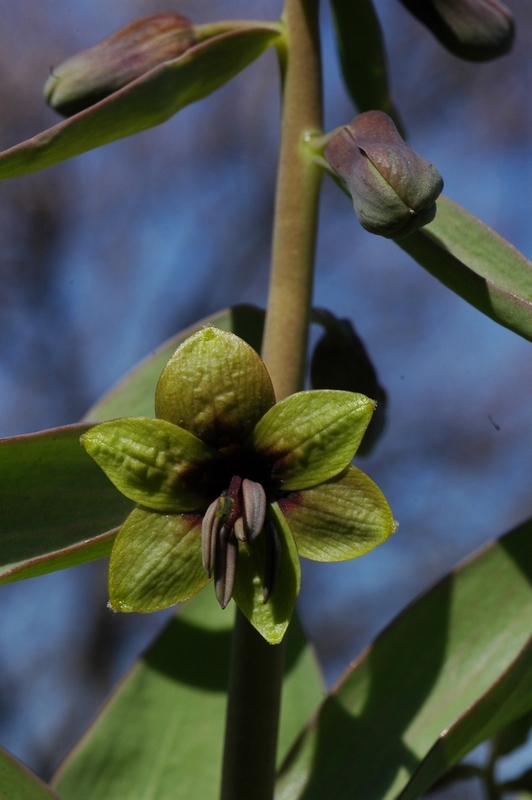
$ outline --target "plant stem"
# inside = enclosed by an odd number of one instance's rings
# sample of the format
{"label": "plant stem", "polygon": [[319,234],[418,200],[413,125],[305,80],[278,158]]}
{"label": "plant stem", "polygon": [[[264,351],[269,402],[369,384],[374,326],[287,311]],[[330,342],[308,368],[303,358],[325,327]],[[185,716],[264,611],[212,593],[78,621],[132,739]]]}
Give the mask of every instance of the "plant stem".
{"label": "plant stem", "polygon": [[311,302],[321,170],[314,162],[305,140],[311,135],[321,133],[322,100],[318,18],[319,0],[287,0],[284,17],[287,28],[288,52],[284,91],[281,142],[276,202],[269,298],[262,355],[273,381],[278,400],[299,390],[303,385],[306,362],[309,316]]}
{"label": "plant stem", "polygon": [[[315,164],[306,143],[311,134],[321,133],[322,100],[319,31],[319,0],[286,0],[283,18],[286,31],[287,57],[282,64],[284,83],[281,139],[273,236],[270,288],[262,355],[271,376],[278,401],[303,388],[312,288],[321,170]],[[284,659],[284,645],[269,645],[237,609],[231,656],[221,800],[273,800],[276,754]]]}
{"label": "plant stem", "polygon": [[271,800],[273,794],[279,713],[283,668],[283,645],[269,645],[248,621],[238,608],[233,633],[231,659],[222,787],[222,800],[242,800],[247,797],[256,800]]}

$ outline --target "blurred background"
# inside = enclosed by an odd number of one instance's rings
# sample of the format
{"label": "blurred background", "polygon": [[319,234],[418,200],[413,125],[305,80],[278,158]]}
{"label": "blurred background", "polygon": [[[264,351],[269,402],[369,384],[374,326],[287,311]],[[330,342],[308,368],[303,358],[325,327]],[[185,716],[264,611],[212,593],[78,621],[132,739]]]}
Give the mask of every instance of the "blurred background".
{"label": "blurred background", "polygon": [[[279,95],[274,56],[270,51],[218,93],[183,111],[165,125],[42,172],[0,185],[0,437],[74,422],[119,377],[166,338],[195,321],[230,304],[247,301],[265,307],[278,136]],[[330,684],[370,640],[413,598],[467,555],[531,515],[532,435],[530,344],[487,319],[433,279],[391,242],[368,234],[359,226],[349,202],[329,179],[324,180],[314,304],[352,320],[370,352],[389,401],[386,431],[371,456],[357,463],[384,491],[401,526],[391,541],[361,560],[335,565],[304,564],[300,612]],[[487,64],[467,64],[449,54],[394,0],[377,0],[388,49],[392,89],[412,146],[438,166],[446,182],[445,194],[467,207],[532,258],[530,211],[532,112],[530,108],[532,8],[528,0],[509,0],[518,27],[515,48],[509,56]],[[168,614],[113,616],[106,608],[106,562],[96,563],[1,588],[0,651],[0,743],[46,778],[82,732],[113,685],[162,626]],[[58,117],[43,104],[42,87],[52,67],[139,16],[168,10],[186,14],[199,23],[224,18],[278,18],[282,3],[271,0],[117,0],[113,1],[0,0],[0,146],[2,150],[58,122]],[[328,10],[323,4],[327,131],[351,119],[355,111],[341,84]],[[452,797],[478,797],[471,786]]]}

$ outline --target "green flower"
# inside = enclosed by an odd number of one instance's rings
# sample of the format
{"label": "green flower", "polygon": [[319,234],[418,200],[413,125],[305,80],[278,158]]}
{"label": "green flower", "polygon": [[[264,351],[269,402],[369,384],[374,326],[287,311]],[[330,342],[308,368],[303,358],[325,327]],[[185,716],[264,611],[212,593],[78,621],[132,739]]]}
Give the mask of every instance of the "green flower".
{"label": "green flower", "polygon": [[318,561],[346,560],[363,554],[385,540],[395,530],[391,512],[381,492],[366,475],[349,465],[370,420],[375,403],[360,394],[328,390],[299,392],[276,404],[272,383],[262,361],[252,348],[236,336],[210,326],[194,334],[179,347],[166,366],[157,385],[155,401],[156,418],[123,418],[96,425],[81,438],[86,449],[122,493],[139,504],[120,529],[111,553],[109,587],[111,608],[122,611],[152,612],[189,599],[214,578],[216,596],[223,609],[232,596],[246,617],[271,644],[281,642],[300,588],[299,555]]}

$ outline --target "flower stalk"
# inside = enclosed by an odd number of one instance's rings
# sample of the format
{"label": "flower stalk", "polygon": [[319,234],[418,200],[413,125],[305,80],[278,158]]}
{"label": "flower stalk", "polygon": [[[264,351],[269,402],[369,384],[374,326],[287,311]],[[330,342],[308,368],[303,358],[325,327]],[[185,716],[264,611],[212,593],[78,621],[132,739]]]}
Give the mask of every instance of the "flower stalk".
{"label": "flower stalk", "polygon": [[[322,82],[318,16],[320,0],[286,0],[283,17],[288,45],[288,58],[282,65],[284,82],[280,153],[276,196],[269,295],[262,355],[271,377],[278,400],[300,390],[303,384],[312,293],[320,180],[321,172],[306,147],[306,138],[321,132],[322,106],[321,86]],[[275,768],[284,660],[284,644],[271,646],[255,631],[238,608],[231,655],[221,800],[238,800],[243,797],[252,797],[256,800],[271,800],[274,794]]]}
{"label": "flower stalk", "polygon": [[281,138],[272,250],[272,262],[267,313],[262,355],[273,382],[278,400],[301,389],[305,370],[317,226],[319,191],[322,170],[316,164],[307,143],[311,136],[321,134],[322,120],[321,64],[318,20],[319,0],[287,0],[283,16],[288,44],[288,57],[284,79]]}

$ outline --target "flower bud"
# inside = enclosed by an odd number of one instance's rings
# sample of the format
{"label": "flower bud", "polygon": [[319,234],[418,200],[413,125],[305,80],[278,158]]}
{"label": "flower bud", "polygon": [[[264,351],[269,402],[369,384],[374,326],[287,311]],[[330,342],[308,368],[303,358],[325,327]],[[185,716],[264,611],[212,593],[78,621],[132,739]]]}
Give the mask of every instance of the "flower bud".
{"label": "flower bud", "polygon": [[499,57],[509,52],[512,46],[514,37],[514,28],[513,17],[509,9],[499,0],[401,0],[404,6],[426,26],[444,46],[458,57],[473,61],[484,61]]}
{"label": "flower bud", "polygon": [[53,71],[44,88],[45,99],[53,109],[66,116],[71,116],[98,102],[144,74],[159,64],[178,57],[196,43],[192,21],[178,14],[167,12],[144,17],[120,29],[96,45],[68,59]]}
{"label": "flower bud", "polygon": [[443,187],[443,181],[437,169],[426,159],[409,148],[399,134],[391,119],[381,111],[370,111],[359,115],[354,121],[340,129],[331,139],[325,151],[325,157],[332,168],[345,182],[352,197],[356,214],[363,227],[370,232],[390,238],[398,238],[409,234],[431,221],[436,213],[435,201]]}

